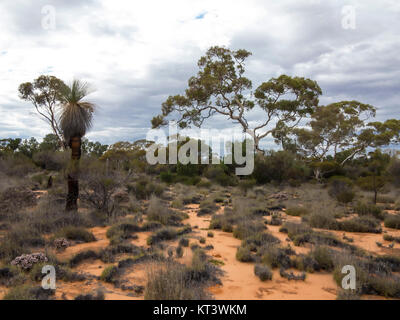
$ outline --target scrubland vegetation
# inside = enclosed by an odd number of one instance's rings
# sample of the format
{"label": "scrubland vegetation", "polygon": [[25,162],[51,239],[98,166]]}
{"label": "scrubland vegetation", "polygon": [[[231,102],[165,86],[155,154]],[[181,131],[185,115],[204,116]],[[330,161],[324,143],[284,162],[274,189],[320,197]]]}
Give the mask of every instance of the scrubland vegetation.
{"label": "scrubland vegetation", "polygon": [[[240,92],[251,87],[251,82],[243,76],[243,62],[251,54],[244,50],[234,51],[213,46],[199,62],[200,72],[189,83],[185,96],[170,96],[163,105],[163,115],[153,118],[154,128],[166,124],[166,118],[174,111],[184,110],[182,127],[199,122],[203,116],[196,108],[198,103],[207,110],[212,97],[220,101],[215,111],[223,114],[225,109],[234,108],[228,115],[253,134],[256,145],[254,172],[248,176],[235,175],[236,164],[166,164],[150,165],[146,160],[146,150],[152,145],[152,141],[117,142],[109,146],[85,139],[95,108],[91,103],[81,101],[87,94],[86,86],[78,81],[68,88],[58,78],[44,76],[20,87],[21,98],[33,102],[39,108],[52,108],[33,89],[55,92],[63,114],[60,119],[50,119],[55,130],[40,143],[35,139],[1,139],[0,144],[0,294],[5,299],[62,299],[95,300],[124,297],[160,300],[218,298],[218,289],[226,286],[225,279],[245,276],[239,272],[250,270],[245,280],[260,285],[275,281],[312,283],[314,274],[329,275],[338,286],[333,289],[338,299],[361,299],[366,295],[400,299],[400,257],[398,245],[400,241],[400,162],[398,153],[384,148],[400,142],[400,120],[390,119],[382,123],[362,120],[375,116],[375,107],[355,101],[344,101],[320,107],[318,98],[322,91],[314,80],[282,75],[262,84],[254,91],[255,101],[247,101]],[[257,106],[266,112],[266,125],[277,119],[277,126],[263,135],[249,127],[245,111]],[[43,264],[54,265],[58,283],[56,290],[45,290],[40,287]],[[356,267],[356,289],[350,291],[340,289],[344,264]],[[269,135],[276,140],[280,150],[261,150],[262,139]],[[293,123],[305,116],[309,129],[298,129]],[[226,106],[220,100],[219,92],[226,92],[229,98]],[[292,92],[292,100],[279,99],[283,92]],[[235,268],[245,268],[232,275],[228,263]],[[34,259],[40,252],[46,261]],[[189,139],[178,143],[179,150]]]}

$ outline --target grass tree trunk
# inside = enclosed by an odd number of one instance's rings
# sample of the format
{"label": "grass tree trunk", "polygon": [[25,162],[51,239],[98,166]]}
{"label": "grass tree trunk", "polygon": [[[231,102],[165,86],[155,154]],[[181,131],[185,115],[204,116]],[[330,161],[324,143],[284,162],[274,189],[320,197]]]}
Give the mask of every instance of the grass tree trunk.
{"label": "grass tree trunk", "polygon": [[78,178],[79,172],[79,161],[81,157],[81,137],[72,137],[70,140],[70,147],[72,151],[71,156],[71,163],[68,174],[68,191],[66,203],[66,211],[77,211],[78,207],[77,201],[79,196],[79,182]]}

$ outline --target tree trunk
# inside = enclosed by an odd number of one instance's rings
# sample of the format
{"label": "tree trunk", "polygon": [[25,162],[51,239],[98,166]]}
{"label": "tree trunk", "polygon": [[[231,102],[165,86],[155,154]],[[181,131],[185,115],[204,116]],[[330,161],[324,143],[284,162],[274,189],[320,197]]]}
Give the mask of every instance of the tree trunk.
{"label": "tree trunk", "polygon": [[71,137],[69,145],[72,151],[71,156],[71,165],[68,174],[68,191],[66,203],[66,211],[77,211],[78,209],[77,201],[79,196],[79,183],[78,179],[79,169],[79,162],[81,155],[81,137]]}

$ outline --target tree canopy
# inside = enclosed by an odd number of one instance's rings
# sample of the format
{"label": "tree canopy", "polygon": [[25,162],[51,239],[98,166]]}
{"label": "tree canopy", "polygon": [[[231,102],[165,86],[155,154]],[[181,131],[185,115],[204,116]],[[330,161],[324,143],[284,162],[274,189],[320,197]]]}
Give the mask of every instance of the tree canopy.
{"label": "tree canopy", "polygon": [[[192,125],[200,127],[204,121],[217,114],[221,115],[241,126],[244,132],[249,134],[254,140],[255,148],[260,151],[260,141],[278,130],[296,127],[302,118],[312,114],[319,101],[318,96],[323,93],[316,82],[305,78],[282,75],[263,83],[253,92],[251,80],[245,77],[245,61],[252,54],[244,49],[235,51],[225,48],[216,46],[210,48],[205,55],[198,62],[199,71],[197,75],[190,78],[184,95],[170,96],[162,105],[162,114],[153,118],[152,123],[153,129],[167,124],[167,117],[174,114],[179,114],[177,122],[182,129]],[[263,112],[258,121],[252,121],[249,111],[256,110]]]}

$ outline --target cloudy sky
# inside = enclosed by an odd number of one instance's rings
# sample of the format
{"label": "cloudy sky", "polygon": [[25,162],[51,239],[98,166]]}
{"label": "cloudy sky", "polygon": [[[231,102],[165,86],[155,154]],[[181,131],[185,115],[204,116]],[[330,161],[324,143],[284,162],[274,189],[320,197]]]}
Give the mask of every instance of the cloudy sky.
{"label": "cloudy sky", "polygon": [[[183,93],[189,77],[197,72],[197,60],[211,45],[222,45],[235,49],[245,48],[253,53],[247,64],[247,75],[256,87],[261,83],[281,74],[308,77],[318,81],[323,91],[322,104],[352,98],[378,107],[377,119],[400,118],[400,1],[396,0],[279,0],[164,0],[134,1],[112,0],[1,0],[0,8],[0,137],[41,137],[50,132],[49,127],[36,116],[32,105],[19,99],[17,88],[20,83],[32,80],[42,74],[54,75],[68,82],[74,78],[86,80],[97,89],[90,97],[98,106],[93,129],[88,136],[93,140],[110,143],[120,140],[132,141],[146,136],[152,117],[160,112],[160,105],[168,95]],[[232,122],[219,118],[210,124],[219,128],[230,127]],[[347,19],[352,9],[355,13],[355,21]],[[55,11],[54,26],[48,14]]]}

